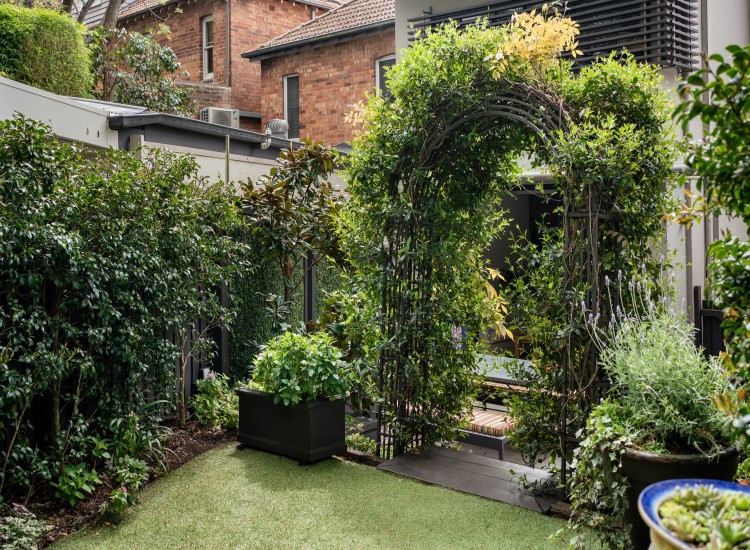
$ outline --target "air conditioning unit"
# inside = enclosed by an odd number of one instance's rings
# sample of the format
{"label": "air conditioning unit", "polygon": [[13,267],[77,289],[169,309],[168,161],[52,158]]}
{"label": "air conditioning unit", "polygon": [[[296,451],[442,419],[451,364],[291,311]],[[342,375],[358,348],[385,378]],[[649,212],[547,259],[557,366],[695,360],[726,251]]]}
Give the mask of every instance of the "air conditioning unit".
{"label": "air conditioning unit", "polygon": [[200,120],[211,123],[235,128],[239,128],[240,117],[238,109],[229,109],[208,107],[210,108],[205,108],[200,111]]}

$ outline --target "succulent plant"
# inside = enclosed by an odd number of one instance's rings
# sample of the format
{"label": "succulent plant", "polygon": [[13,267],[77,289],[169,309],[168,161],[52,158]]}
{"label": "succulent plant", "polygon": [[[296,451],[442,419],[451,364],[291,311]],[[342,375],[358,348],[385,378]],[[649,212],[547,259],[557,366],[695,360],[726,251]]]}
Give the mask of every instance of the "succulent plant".
{"label": "succulent plant", "polygon": [[750,496],[737,491],[721,491],[717,488],[705,485],[699,485],[692,487],[688,486],[676,489],[673,495],[659,506],[659,514],[663,524],[673,535],[697,548],[711,550],[750,549]]}

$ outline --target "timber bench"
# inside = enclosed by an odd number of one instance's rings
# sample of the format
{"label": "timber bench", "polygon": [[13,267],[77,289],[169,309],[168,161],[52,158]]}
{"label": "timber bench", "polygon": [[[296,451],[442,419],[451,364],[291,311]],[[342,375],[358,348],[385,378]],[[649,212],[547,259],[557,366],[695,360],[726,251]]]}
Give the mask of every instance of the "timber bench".
{"label": "timber bench", "polygon": [[472,413],[469,426],[468,428],[459,430],[460,442],[469,444],[488,449],[497,450],[500,461],[504,459],[504,447],[507,437],[508,431],[513,428],[515,422],[506,411],[505,412],[482,408],[475,408]]}

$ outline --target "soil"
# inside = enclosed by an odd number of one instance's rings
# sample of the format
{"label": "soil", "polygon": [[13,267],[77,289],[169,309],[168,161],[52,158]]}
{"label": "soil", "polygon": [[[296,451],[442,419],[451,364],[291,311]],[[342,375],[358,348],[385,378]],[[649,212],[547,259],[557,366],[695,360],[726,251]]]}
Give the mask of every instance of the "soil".
{"label": "soil", "polygon": [[[61,506],[59,501],[53,498],[53,493],[38,495],[33,511],[38,517],[48,522],[52,527],[40,543],[41,548],[47,547],[54,542],[96,521],[102,504],[106,501],[113,488],[111,481],[102,476],[103,484],[99,486],[91,498],[79,503],[75,508]],[[221,444],[236,440],[236,432],[227,432],[219,430],[208,430],[190,422],[184,429],[178,429],[175,425],[169,426],[174,432],[165,443],[165,447],[170,450],[166,454],[170,471],[173,471],[197,456]],[[153,471],[147,486],[164,476],[163,470]]]}

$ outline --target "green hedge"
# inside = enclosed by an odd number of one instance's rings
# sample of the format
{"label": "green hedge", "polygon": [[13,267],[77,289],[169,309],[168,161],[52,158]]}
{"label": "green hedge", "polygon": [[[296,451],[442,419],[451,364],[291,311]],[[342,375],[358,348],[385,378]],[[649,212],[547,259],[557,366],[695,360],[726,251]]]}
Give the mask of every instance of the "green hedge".
{"label": "green hedge", "polygon": [[14,80],[58,94],[74,96],[87,96],[91,88],[90,55],[84,40],[85,27],[77,23],[67,14],[50,9],[40,7],[28,8],[5,3],[0,5],[0,73]]}
{"label": "green hedge", "polygon": [[[267,310],[267,297],[271,294],[283,294],[283,282],[278,265],[265,259],[257,249],[254,249],[248,261],[254,267],[253,271],[235,279],[232,290],[236,315],[232,328],[230,343],[230,366],[232,378],[236,380],[243,380],[249,376],[252,363],[261,346],[274,336],[273,321]],[[322,262],[317,266],[316,277],[316,317],[320,315],[322,305],[328,291],[338,288],[341,281],[341,271],[333,264]],[[301,294],[294,304],[292,324],[297,327],[303,320],[303,298]]]}
{"label": "green hedge", "polygon": [[249,262],[255,269],[234,280],[232,292],[236,314],[230,339],[230,367],[233,380],[243,380],[249,376],[252,362],[260,347],[274,335],[273,321],[266,311],[266,298],[271,294],[280,294],[283,290],[281,276],[277,265],[264,259],[257,248],[253,248]]}

